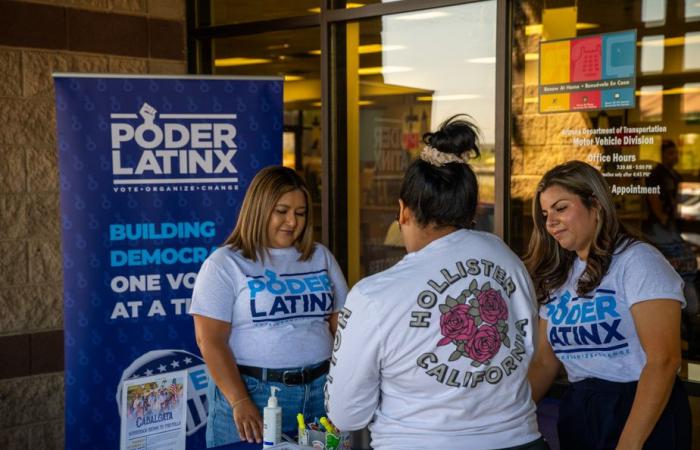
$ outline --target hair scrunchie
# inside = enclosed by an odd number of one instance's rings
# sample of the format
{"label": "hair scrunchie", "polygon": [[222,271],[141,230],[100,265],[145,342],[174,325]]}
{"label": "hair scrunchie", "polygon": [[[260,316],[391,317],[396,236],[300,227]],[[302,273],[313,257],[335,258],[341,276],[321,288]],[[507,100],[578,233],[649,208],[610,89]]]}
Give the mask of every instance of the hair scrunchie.
{"label": "hair scrunchie", "polygon": [[430,146],[425,146],[419,155],[420,159],[434,166],[441,167],[449,163],[455,163],[468,164],[470,158],[469,151],[464,152],[458,156],[454,154],[442,152],[435,148]]}

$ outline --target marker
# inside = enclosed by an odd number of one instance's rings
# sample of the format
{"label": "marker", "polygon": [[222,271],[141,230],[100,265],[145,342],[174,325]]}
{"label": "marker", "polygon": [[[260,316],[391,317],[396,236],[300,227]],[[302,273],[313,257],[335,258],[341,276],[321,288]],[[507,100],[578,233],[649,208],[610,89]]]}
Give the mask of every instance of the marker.
{"label": "marker", "polygon": [[298,425],[298,441],[299,445],[305,446],[309,446],[309,436],[306,429],[303,413],[298,413],[296,417]]}
{"label": "marker", "polygon": [[333,426],[328,420],[325,416],[321,417],[319,421],[320,421],[321,425],[325,428],[327,432],[335,434],[336,432],[335,428]]}

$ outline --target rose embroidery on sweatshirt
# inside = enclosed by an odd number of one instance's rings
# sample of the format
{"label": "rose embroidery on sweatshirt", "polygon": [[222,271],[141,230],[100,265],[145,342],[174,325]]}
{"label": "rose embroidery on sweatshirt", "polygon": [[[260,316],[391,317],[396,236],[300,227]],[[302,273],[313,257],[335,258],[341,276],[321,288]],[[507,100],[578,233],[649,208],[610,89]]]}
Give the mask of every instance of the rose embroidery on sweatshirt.
{"label": "rose embroidery on sweatshirt", "polygon": [[445,303],[438,306],[441,313],[440,321],[441,333],[444,337],[438,341],[438,346],[453,344],[455,349],[449,357],[449,361],[454,361],[464,357],[472,360],[471,365],[475,367],[489,364],[491,359],[497,354],[502,344],[510,349],[510,341],[507,335],[508,329],[508,307],[500,292],[492,288],[489,281],[485,283],[479,288],[477,280],[472,280],[468,289],[462,291],[457,298],[447,296]]}

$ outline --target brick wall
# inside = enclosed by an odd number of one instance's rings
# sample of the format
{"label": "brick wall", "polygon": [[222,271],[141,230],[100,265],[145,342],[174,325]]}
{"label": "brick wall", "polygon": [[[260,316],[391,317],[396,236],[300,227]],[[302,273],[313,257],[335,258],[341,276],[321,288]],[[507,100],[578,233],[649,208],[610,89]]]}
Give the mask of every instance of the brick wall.
{"label": "brick wall", "polygon": [[59,195],[52,72],[185,74],[186,70],[185,53],[185,0],[60,0],[36,2],[2,0],[0,4],[0,284],[3,288],[0,292],[0,449],[58,449],[64,447],[63,424],[63,309],[59,214]]}

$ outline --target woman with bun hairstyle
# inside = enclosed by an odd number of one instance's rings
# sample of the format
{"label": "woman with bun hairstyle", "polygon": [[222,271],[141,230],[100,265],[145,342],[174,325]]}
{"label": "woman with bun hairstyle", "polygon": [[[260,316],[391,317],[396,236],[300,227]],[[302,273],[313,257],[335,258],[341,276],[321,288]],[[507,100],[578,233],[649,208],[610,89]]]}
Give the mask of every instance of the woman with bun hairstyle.
{"label": "woman with bun hairstyle", "polygon": [[466,115],[457,115],[444,122],[437,131],[424,136],[425,147],[417,160],[410,165],[403,180],[398,201],[398,219],[407,255],[393,267],[364,279],[354,286],[341,313],[328,380],[326,405],[330,419],[342,430],[358,430],[369,424],[373,449],[455,449],[466,450],[521,449],[538,450],[548,448],[538,432],[534,405],[527,380],[527,368],[532,355],[536,312],[531,281],[524,266],[499,238],[489,233],[472,230],[478,199],[478,182],[468,160],[479,155],[478,130]]}
{"label": "woman with bun hairstyle", "polygon": [[197,277],[189,313],[193,315],[197,342],[211,375],[208,392],[207,447],[213,447],[239,441],[262,442],[263,427],[261,414],[274,387],[280,388],[277,397],[282,410],[282,432],[293,432],[297,429],[296,414],[303,413],[307,419],[324,416],[323,392],[338,315],[345,301],[347,286],[342,273],[331,253],[322,245],[313,241],[310,194],[303,181],[293,170],[283,167],[269,167],[260,171],[253,179],[245,196],[235,228],[223,246],[210,255],[203,264]]}
{"label": "woman with bun hairstyle", "polygon": [[584,162],[572,161],[553,168],[545,174],[538,185],[533,204],[534,228],[525,262],[533,278],[540,307],[540,321],[537,351],[528,371],[535,402],[544,396],[562,366],[566,369],[570,385],[560,402],[558,429],[561,448],[568,450],[619,449],[690,449],[690,412],[687,396],[677,375],[681,360],[680,337],[681,308],[685,305],[682,279],[655,248],[630,236],[618,221],[609,186],[599,171]]}

